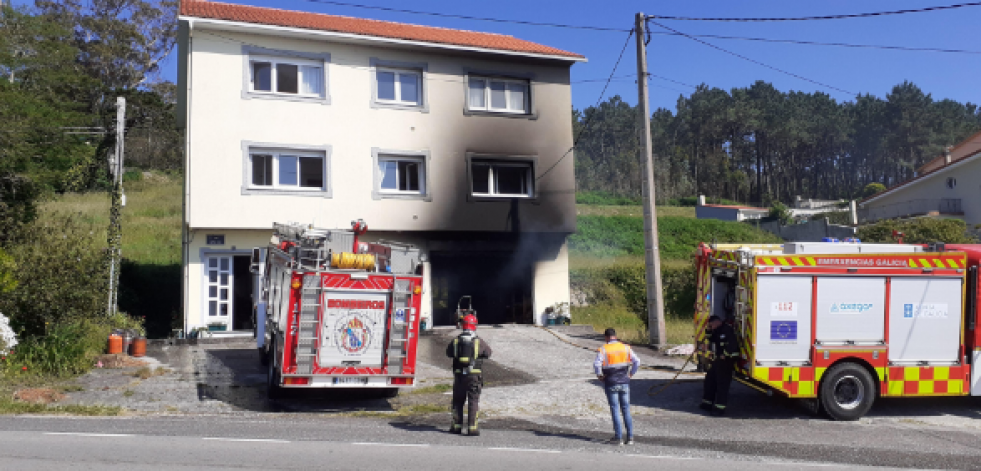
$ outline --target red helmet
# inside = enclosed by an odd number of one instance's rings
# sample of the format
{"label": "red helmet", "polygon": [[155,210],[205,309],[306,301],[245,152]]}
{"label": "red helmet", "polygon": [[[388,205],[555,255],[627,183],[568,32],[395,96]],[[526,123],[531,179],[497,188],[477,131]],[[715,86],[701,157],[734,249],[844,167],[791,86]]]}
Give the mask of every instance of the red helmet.
{"label": "red helmet", "polygon": [[469,330],[473,331],[476,330],[478,323],[476,316],[471,314],[467,314],[462,320],[462,328],[465,330]]}

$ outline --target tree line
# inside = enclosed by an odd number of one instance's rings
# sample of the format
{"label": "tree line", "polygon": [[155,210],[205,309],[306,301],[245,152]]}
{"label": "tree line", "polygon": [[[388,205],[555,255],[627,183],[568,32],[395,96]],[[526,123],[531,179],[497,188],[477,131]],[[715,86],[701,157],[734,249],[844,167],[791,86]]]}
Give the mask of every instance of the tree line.
{"label": "tree line", "polygon": [[[870,182],[890,186],[914,177],[916,169],[981,128],[981,112],[976,105],[947,99],[937,100],[909,81],[895,86],[884,99],[868,94],[840,103],[825,93],[782,92],[763,80],[746,87],[727,91],[702,84],[689,96],[679,96],[674,112],[661,107],[652,113],[651,121],[658,203],[698,194],[769,206],[774,201],[792,202],[796,196],[819,199],[858,198]],[[638,109],[616,96],[598,106],[573,111],[574,133],[580,137],[575,153],[577,190],[632,197],[640,196],[644,166],[640,158]]]}

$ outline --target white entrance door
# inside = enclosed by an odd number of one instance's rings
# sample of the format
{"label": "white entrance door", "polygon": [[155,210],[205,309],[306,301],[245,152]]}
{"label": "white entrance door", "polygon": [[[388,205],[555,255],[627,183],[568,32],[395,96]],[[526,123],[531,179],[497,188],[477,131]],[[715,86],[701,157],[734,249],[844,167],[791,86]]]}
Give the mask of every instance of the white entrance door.
{"label": "white entrance door", "polygon": [[220,324],[225,325],[225,330],[229,330],[233,299],[232,294],[233,281],[232,256],[208,256],[206,262],[207,272],[205,280],[207,299],[207,325]]}

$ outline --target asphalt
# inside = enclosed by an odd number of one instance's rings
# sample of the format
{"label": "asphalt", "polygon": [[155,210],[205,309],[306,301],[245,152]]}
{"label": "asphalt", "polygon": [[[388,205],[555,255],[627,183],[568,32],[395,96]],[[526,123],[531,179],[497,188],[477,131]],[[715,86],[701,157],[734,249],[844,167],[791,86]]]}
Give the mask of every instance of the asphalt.
{"label": "asphalt", "polygon": [[[734,383],[727,417],[718,419],[705,416],[696,408],[701,396],[701,376],[685,373],[663,391],[685,360],[638,347],[643,365],[657,367],[640,371],[630,386],[637,448],[641,453],[762,463],[796,462],[912,468],[981,469],[981,400],[971,397],[899,399],[880,399],[865,419],[848,423],[832,422],[809,411],[803,402],[768,396]],[[265,373],[250,342],[225,344],[151,347],[149,354],[171,372],[141,382],[121,371],[97,371],[78,380],[86,391],[71,393],[69,402],[111,404],[124,406],[133,416],[119,419],[0,419],[0,430],[48,431],[42,424],[54,424],[70,432],[114,432],[182,437],[208,435],[344,442],[352,440],[428,444],[432,446],[466,445],[443,431],[449,422],[446,413],[401,414],[405,405],[447,406],[450,398],[437,392],[426,394],[404,393],[397,399],[387,399],[362,391],[298,391],[281,401],[267,401],[264,396]],[[546,330],[524,326],[481,327],[479,334],[494,347],[494,359],[484,365],[486,387],[481,402],[483,436],[478,440],[496,447],[538,447],[588,453],[610,453],[600,442],[612,435],[609,412],[600,384],[593,377],[591,363],[601,339],[596,333],[578,328]],[[453,381],[444,349],[453,334],[451,330],[421,337],[418,381],[422,387]],[[214,430],[195,428],[205,423],[218,427]]]}
{"label": "asphalt", "polygon": [[852,465],[779,459],[749,459],[743,456],[638,442],[631,446],[615,446],[584,437],[530,431],[488,430],[479,437],[451,435],[433,427],[414,424],[336,418],[329,420],[301,420],[270,417],[260,420],[246,420],[224,417],[208,420],[157,417],[152,419],[74,419],[0,418],[0,466],[4,469],[59,470],[133,470],[158,469],[205,470],[245,469],[343,469],[458,470],[464,462],[466,468],[481,471],[521,467],[525,469],[593,469],[612,466],[616,469],[637,469],[655,466],[664,470],[761,470],[806,469],[816,465],[836,469],[858,469]]}

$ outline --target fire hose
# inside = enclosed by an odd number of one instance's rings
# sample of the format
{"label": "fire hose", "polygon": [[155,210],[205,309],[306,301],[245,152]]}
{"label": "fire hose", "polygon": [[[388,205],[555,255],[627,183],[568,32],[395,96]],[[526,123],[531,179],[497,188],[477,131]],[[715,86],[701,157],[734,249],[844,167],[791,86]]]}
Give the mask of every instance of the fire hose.
{"label": "fire hose", "polygon": [[[667,372],[676,372],[675,376],[668,382],[662,385],[658,391],[652,394],[651,391],[657,384],[652,385],[648,390],[647,394],[652,397],[658,395],[669,386],[675,383],[681,374],[694,375],[702,376],[703,373],[688,371],[683,370],[694,359],[695,351],[688,358],[683,366],[677,370],[662,367],[646,366],[639,367],[645,370]],[[540,325],[539,328],[551,334],[561,341],[569,345],[586,350],[592,351],[593,348],[577,344],[562,337],[556,333]]]}

